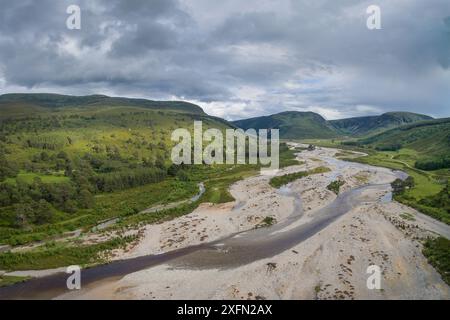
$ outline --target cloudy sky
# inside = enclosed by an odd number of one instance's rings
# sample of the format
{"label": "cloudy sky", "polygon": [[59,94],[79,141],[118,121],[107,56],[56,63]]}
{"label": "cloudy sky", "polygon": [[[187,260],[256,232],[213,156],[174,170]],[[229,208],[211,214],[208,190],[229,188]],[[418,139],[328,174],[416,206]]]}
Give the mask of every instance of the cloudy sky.
{"label": "cloudy sky", "polygon": [[[208,113],[230,119],[237,119],[289,110],[308,110],[317,112],[329,119],[380,113],[395,110],[405,110],[425,113],[438,117],[450,116],[450,0],[276,0],[88,0],[0,0],[0,93],[15,92],[51,92],[81,95],[94,93],[165,100],[185,100],[200,104]],[[381,9],[382,30],[370,30],[366,27],[367,7],[376,3]],[[66,28],[67,8],[71,3],[81,7],[81,30],[70,30]]]}

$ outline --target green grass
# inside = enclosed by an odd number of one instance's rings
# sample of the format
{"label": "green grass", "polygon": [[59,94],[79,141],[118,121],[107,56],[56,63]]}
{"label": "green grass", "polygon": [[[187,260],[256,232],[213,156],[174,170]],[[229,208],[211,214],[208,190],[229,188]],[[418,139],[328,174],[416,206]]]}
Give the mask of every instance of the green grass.
{"label": "green grass", "polygon": [[429,239],[425,242],[424,246],[423,253],[427,258],[430,263],[441,275],[443,280],[450,286],[450,240],[442,237],[439,237],[435,239]]}
{"label": "green grass", "polygon": [[450,225],[450,216],[446,209],[438,207],[433,207],[421,204],[416,198],[408,197],[404,195],[396,196],[395,195],[394,199],[399,202],[403,204],[411,207],[435,219],[443,222]]}
{"label": "green grass", "polygon": [[234,183],[245,178],[255,175],[259,173],[259,167],[255,165],[253,166],[248,165],[226,166],[221,165],[220,167],[206,169],[209,171],[216,171],[208,173],[210,176],[206,179],[205,185],[206,191],[202,198],[203,202],[208,202],[217,204],[222,203],[230,202],[235,200],[229,192],[230,186]]}
{"label": "green grass", "polygon": [[305,163],[296,159],[296,153],[300,152],[299,151],[294,149],[292,150],[288,148],[286,144],[282,143],[284,144],[280,144],[279,163],[280,168],[282,168],[295,165],[301,165]]}
{"label": "green grass", "polygon": [[205,194],[204,201],[217,204],[230,202],[235,200],[234,199],[228,190],[229,186],[233,183],[241,179],[241,175],[236,179],[230,178],[216,179],[207,183],[206,185],[208,190]]}
{"label": "green grass", "polygon": [[139,215],[133,215],[122,218],[115,224],[104,231],[117,230],[125,230],[139,226],[149,224],[159,223],[177,218],[190,213],[197,208],[199,204],[204,201],[201,199],[197,201],[192,203],[184,203],[177,207],[154,212],[138,214]]}
{"label": "green grass", "polygon": [[30,279],[30,277],[11,276],[10,276],[2,275],[4,276],[0,276],[0,287],[4,287],[19,283],[26,281]]}
{"label": "green grass", "polygon": [[416,123],[399,127],[361,140],[358,142],[369,147],[378,148],[395,144],[399,144],[404,149],[414,150],[418,156],[417,158],[426,159],[432,157],[440,157],[450,155],[450,146],[449,142],[450,126],[450,118],[446,118]]}
{"label": "green grass", "polygon": [[40,178],[43,183],[53,183],[55,184],[69,182],[70,180],[69,178],[64,176],[63,174],[59,173],[59,175],[48,175],[29,172],[23,172],[23,171],[18,174],[16,178],[7,178],[4,182],[9,183],[16,184],[18,180],[19,181],[23,183],[30,184],[32,184],[36,178]]}
{"label": "green grass", "polygon": [[122,248],[137,238],[133,236],[115,238],[102,243],[90,245],[78,246],[71,246],[54,243],[50,243],[43,247],[29,251],[23,252],[8,252],[0,254],[0,269],[7,270],[38,270],[54,268],[76,264],[85,266],[95,264],[102,263],[106,261],[101,254],[117,248]]}
{"label": "green grass", "polygon": [[414,221],[416,220],[412,214],[405,212],[406,213],[401,213],[399,216],[403,219],[409,221]]}
{"label": "green grass", "polygon": [[354,151],[363,152],[369,154],[375,153],[375,151],[369,148],[362,146],[357,146],[341,144],[344,142],[351,141],[358,141],[355,139],[349,139],[337,138],[335,139],[301,139],[300,142],[306,144],[310,144],[315,145],[321,147],[332,148],[336,148],[344,151],[345,152],[346,150],[350,151]]}
{"label": "green grass", "polygon": [[96,196],[96,204],[94,210],[94,214],[98,217],[106,218],[124,216],[137,213],[149,207],[162,204],[165,204],[190,198],[198,193],[198,187],[196,182],[192,181],[178,181],[174,179],[169,179],[159,183],[147,185],[118,192],[103,194]]}
{"label": "green grass", "polygon": [[319,167],[312,170],[306,171],[301,171],[290,174],[274,177],[270,180],[270,185],[275,188],[278,188],[291,182],[304,177],[315,174],[325,173],[330,171],[330,169],[326,167]]}

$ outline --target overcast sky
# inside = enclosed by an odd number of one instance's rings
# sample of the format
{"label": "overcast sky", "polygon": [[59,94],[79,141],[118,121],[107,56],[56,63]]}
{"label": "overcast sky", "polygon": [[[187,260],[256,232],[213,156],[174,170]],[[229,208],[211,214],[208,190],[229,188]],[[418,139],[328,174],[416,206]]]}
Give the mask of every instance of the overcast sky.
{"label": "overcast sky", "polygon": [[[97,93],[110,95],[169,100],[186,100],[199,104],[207,113],[231,120],[275,113],[287,110],[314,111],[329,119],[366,115],[398,110],[426,113],[438,117],[450,116],[450,0],[279,0],[275,1],[259,0],[70,0],[0,0],[0,93],[15,92],[51,92],[80,95]],[[382,30],[368,30],[366,8],[374,3],[381,8]],[[66,28],[67,8],[72,3],[81,7],[81,30],[70,30]]]}

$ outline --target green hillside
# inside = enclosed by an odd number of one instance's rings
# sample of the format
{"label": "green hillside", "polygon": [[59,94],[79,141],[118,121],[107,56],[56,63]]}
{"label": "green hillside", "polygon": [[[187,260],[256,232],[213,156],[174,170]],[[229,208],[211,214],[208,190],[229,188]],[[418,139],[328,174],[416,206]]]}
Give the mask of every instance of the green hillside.
{"label": "green hillside", "polygon": [[[162,102],[100,96],[79,97],[43,94],[33,95],[0,95],[0,245],[17,245],[44,241],[45,245],[30,252],[30,264],[23,264],[22,268],[42,268],[74,262],[81,253],[75,239],[62,243],[58,242],[57,247],[50,246],[53,240],[75,230],[86,232],[102,221],[114,218],[120,219],[114,229],[145,222],[152,223],[191,212],[201,202],[223,203],[233,200],[228,191],[229,185],[246,176],[258,173],[259,165],[172,165],[170,158],[173,143],[170,139],[172,131],[178,128],[186,128],[192,132],[195,119],[203,121],[203,131],[213,127],[222,130],[235,127],[225,120],[207,115],[200,107],[185,102]],[[206,191],[198,201],[159,212],[137,214],[150,207],[186,200],[198,193],[200,182],[204,183]],[[88,260],[99,251],[123,245],[134,239],[124,238],[81,249]],[[284,145],[280,145],[280,166],[295,164],[293,152]],[[14,255],[0,253],[0,269],[18,265],[21,260]],[[59,255],[59,259],[51,258],[55,254]]]}
{"label": "green hillside", "polygon": [[450,168],[450,118],[434,120],[429,120],[401,126],[367,138],[342,142],[345,147],[362,149],[369,155],[364,157],[351,160],[374,165],[405,171],[412,178],[411,183],[404,185],[401,181],[397,181],[394,189],[401,190],[395,193],[395,199],[420,211],[444,222],[450,225],[450,196],[449,192]]}
{"label": "green hillside", "polygon": [[431,120],[432,118],[428,116],[409,112],[390,112],[377,116],[358,117],[336,120],[331,120],[330,124],[340,132],[345,135],[356,136],[372,135],[388,129],[394,128],[406,124],[427,120]]}
{"label": "green hillside", "polygon": [[[47,235],[93,224],[112,215],[126,215],[143,209],[150,205],[188,198],[198,191],[197,180],[187,178],[188,174],[171,165],[170,154],[173,143],[170,139],[172,131],[177,128],[193,129],[193,120],[203,120],[204,130],[210,127],[223,129],[232,127],[225,121],[208,115],[198,106],[182,102],[162,102],[100,96],[79,97],[42,94],[9,94],[0,97],[0,243],[25,243],[32,240],[38,240]],[[115,203],[121,196],[119,192],[126,192],[127,201]],[[104,194],[110,195],[103,199]]]}
{"label": "green hillside", "polygon": [[420,169],[431,170],[445,168],[450,168],[450,153],[450,118],[422,122],[406,125],[393,129],[384,132],[358,141],[363,145],[368,146],[380,151],[394,151],[402,149],[415,150],[415,154],[408,157],[416,160],[415,166]]}
{"label": "green hillside", "polygon": [[109,97],[104,95],[74,96],[54,94],[41,93],[39,94],[8,94],[0,95],[0,108],[2,117],[7,117],[13,114],[19,114],[31,111],[40,111],[40,112],[58,109],[63,109],[76,107],[80,108],[110,106],[119,106],[136,107],[155,110],[175,111],[198,114],[204,114],[203,110],[198,106],[187,102],[179,101],[155,101],[143,99],[139,99],[116,97]]}
{"label": "green hillside", "polygon": [[234,121],[233,124],[245,130],[250,128],[257,129],[271,129],[275,128],[280,130],[280,138],[287,139],[297,139],[320,138],[331,138],[339,136],[334,128],[320,115],[312,112],[303,112],[290,111],[272,115],[253,118],[242,120]]}

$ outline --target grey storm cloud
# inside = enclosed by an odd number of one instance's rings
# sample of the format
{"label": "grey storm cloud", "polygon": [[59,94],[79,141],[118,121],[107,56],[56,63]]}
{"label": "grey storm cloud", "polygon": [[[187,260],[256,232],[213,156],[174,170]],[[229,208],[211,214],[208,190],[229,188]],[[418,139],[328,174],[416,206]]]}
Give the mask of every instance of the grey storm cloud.
{"label": "grey storm cloud", "polygon": [[[183,99],[200,104],[208,113],[232,119],[268,114],[285,110],[305,110],[318,112],[328,118],[355,116],[397,110],[421,112],[437,116],[450,116],[450,2],[446,0],[374,1],[346,0],[342,1],[324,0],[311,1],[287,0],[212,1],[208,0],[39,0],[12,1],[0,0],[0,92],[40,92],[49,91],[70,94],[84,94],[99,93],[160,99]],[[366,26],[366,7],[375,3],[381,7],[382,30],[368,30]],[[81,7],[81,30],[66,29],[66,7],[75,3]]]}

